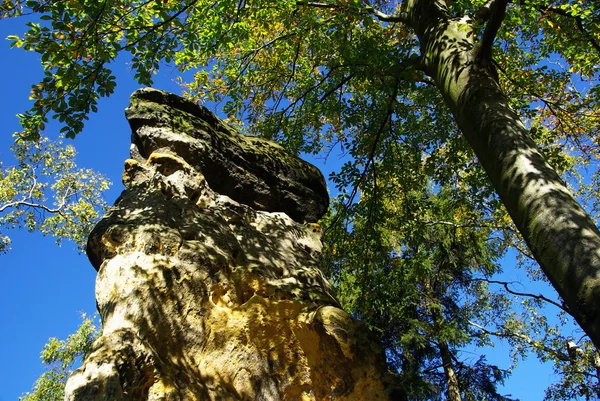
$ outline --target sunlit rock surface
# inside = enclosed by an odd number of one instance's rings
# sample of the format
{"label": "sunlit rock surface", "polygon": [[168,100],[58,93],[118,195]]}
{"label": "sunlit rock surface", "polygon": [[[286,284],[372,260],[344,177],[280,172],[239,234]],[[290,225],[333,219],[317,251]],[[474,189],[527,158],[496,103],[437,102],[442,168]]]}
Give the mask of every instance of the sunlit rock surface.
{"label": "sunlit rock surface", "polygon": [[133,93],[127,115],[133,130],[132,158],[126,161],[122,179],[127,188],[90,236],[87,253],[97,271],[96,299],[103,322],[103,334],[81,368],[74,373],[66,387],[66,401],[99,400],[384,400],[401,399],[385,372],[383,355],[364,327],[339,308],[331,287],[316,266],[321,251],[320,228],[315,222],[325,212],[328,198],[323,177],[316,168],[286,153],[276,143],[242,136],[230,129],[207,110],[170,94],[147,88]]}

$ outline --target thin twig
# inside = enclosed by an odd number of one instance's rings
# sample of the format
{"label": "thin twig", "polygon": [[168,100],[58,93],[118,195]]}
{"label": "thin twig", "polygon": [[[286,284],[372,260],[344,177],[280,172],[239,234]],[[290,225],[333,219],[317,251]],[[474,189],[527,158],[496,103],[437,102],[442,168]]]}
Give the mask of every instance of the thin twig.
{"label": "thin twig", "polygon": [[540,294],[536,294],[520,292],[512,290],[509,287],[510,284],[514,284],[514,282],[508,282],[495,280],[483,279],[477,278],[479,279],[473,279],[473,281],[483,281],[494,284],[499,284],[504,286],[505,290],[511,294],[519,296],[523,296],[540,300],[544,301],[553,305],[557,307],[570,315],[572,315],[568,309],[566,305],[559,303]]}
{"label": "thin twig", "polygon": [[[362,173],[358,181],[360,183],[364,181],[369,170],[370,166],[373,162],[380,137],[393,112],[392,107],[397,97],[399,80],[397,80],[390,98],[386,112],[386,114],[376,133],[374,140]],[[351,206],[358,191],[359,185],[354,185],[353,190],[348,201],[346,203],[342,212],[338,213],[327,230],[324,233],[330,228],[335,226],[340,218],[350,206]]]}

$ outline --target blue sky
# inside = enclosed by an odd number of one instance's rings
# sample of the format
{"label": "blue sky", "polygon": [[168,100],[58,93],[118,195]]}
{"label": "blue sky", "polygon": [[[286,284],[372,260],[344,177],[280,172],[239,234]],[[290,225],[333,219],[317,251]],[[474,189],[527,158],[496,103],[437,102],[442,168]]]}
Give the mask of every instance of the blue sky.
{"label": "blue sky", "polygon": [[[49,337],[64,338],[75,331],[80,321],[79,313],[95,314],[94,284],[95,272],[85,256],[78,254],[69,242],[58,248],[52,238],[20,231],[13,231],[9,233],[13,241],[12,251],[0,257],[0,353],[3,357],[0,363],[0,401],[16,400],[29,389],[43,370],[38,354]],[[132,91],[139,87],[133,80],[124,62],[113,65],[118,83],[115,95],[100,101],[99,113],[91,116],[83,133],[73,142],[79,153],[78,162],[80,167],[92,168],[108,176],[114,185],[106,195],[111,204],[123,188],[120,179],[124,159],[128,158],[130,130],[123,112]],[[0,76],[3,92],[0,96],[0,160],[6,161],[12,140],[11,133],[20,130],[15,114],[30,108],[28,99],[30,86],[42,76],[37,55],[17,49],[9,50],[8,42],[2,39],[23,29],[21,21],[0,21]],[[524,400],[541,400],[546,386],[552,378],[551,367],[541,365],[531,357],[515,372],[504,391]],[[500,344],[488,357],[488,361],[507,366],[509,347]],[[169,91],[180,92],[174,81],[175,75],[158,75],[155,87]],[[49,124],[46,134],[55,138],[60,126]],[[336,162],[330,159],[330,165],[324,166],[321,161],[315,162],[319,168],[330,171]],[[524,278],[525,272],[510,273],[510,279]]]}

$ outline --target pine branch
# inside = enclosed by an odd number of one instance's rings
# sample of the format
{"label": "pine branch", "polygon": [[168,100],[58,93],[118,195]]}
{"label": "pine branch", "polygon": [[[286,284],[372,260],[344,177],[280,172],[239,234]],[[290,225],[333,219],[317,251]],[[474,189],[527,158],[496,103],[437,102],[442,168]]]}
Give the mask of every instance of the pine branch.
{"label": "pine branch", "polygon": [[517,233],[514,229],[508,226],[497,225],[491,224],[460,224],[449,221],[435,220],[425,220],[422,224],[431,225],[445,225],[450,226],[456,228],[487,228],[495,230],[509,231],[513,233]]}

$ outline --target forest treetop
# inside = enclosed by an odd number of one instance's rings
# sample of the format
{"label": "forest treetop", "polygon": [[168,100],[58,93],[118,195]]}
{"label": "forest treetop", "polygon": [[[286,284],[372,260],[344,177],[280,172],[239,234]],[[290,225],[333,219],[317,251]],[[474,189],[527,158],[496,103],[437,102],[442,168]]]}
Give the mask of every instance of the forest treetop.
{"label": "forest treetop", "polygon": [[[519,249],[527,260],[533,255],[572,313],[597,345],[600,341],[600,311],[596,308],[600,287],[592,279],[598,272],[599,233],[586,213],[597,214],[600,174],[598,170],[600,111],[600,4],[594,0],[449,1],[439,0],[373,1],[364,0],[314,1],[280,0],[188,1],[25,1],[2,1],[1,18],[31,16],[26,34],[9,37],[13,46],[40,53],[45,78],[31,87],[32,108],[20,115],[23,130],[17,137],[36,140],[51,117],[60,120],[66,137],[75,137],[83,128],[89,112],[96,112],[98,99],[112,94],[117,83],[110,63],[128,61],[139,84],[152,85],[153,74],[163,67],[176,67],[185,95],[200,102],[216,102],[228,117],[228,122],[251,133],[279,141],[292,152],[345,153],[349,161],[331,177],[342,192],[337,202],[341,218],[331,218],[331,270],[340,277],[348,276],[336,247],[348,234],[372,240],[384,235],[384,241],[362,243],[388,244],[378,252],[356,252],[375,266],[395,266],[394,258],[410,255],[404,241],[411,237],[429,239],[432,227],[455,227],[458,238],[470,237],[463,229],[471,226],[496,239],[494,253],[499,256],[509,244]],[[440,195],[447,197],[455,212],[434,213]],[[395,212],[396,225],[372,228]],[[530,270],[534,277],[541,277],[535,261]],[[357,285],[366,283],[363,272],[355,277]],[[579,203],[569,194],[575,190]],[[518,228],[526,243],[515,234]]]}

